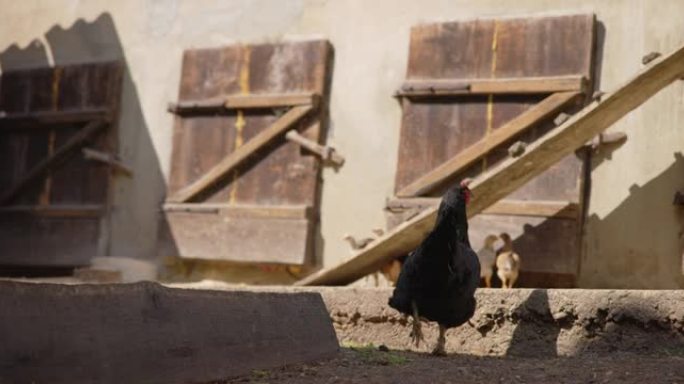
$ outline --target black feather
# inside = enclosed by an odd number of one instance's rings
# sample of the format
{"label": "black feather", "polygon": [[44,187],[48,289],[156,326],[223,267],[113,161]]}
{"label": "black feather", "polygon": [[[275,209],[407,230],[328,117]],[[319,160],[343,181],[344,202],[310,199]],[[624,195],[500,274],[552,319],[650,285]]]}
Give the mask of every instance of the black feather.
{"label": "black feather", "polygon": [[390,306],[405,314],[412,315],[412,301],[415,301],[420,316],[431,321],[435,321],[448,328],[461,325],[470,319],[474,313],[476,303],[474,293],[479,284],[480,274],[480,266],[476,253],[471,249],[468,234],[468,226],[466,212],[466,187],[456,186],[447,191],[441,202],[435,226],[425,239],[408,257],[403,266],[392,296],[389,301]]}

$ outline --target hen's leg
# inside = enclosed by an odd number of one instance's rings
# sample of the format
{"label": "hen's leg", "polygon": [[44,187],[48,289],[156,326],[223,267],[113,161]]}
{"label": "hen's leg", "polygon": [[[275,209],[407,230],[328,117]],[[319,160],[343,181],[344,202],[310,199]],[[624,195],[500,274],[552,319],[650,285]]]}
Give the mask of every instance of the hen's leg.
{"label": "hen's leg", "polygon": [[492,276],[490,275],[486,275],[484,279],[485,279],[485,285],[487,288],[491,288],[491,282]]}
{"label": "hen's leg", "polygon": [[440,324],[439,327],[439,335],[437,340],[437,344],[432,352],[433,355],[440,356],[446,356],[446,351],[445,347],[446,339],[445,335],[446,331],[446,327],[445,327]]}
{"label": "hen's leg", "polygon": [[413,318],[412,327],[411,337],[417,348],[420,346],[420,342],[424,339],[421,326],[417,305],[415,301],[412,301]]}

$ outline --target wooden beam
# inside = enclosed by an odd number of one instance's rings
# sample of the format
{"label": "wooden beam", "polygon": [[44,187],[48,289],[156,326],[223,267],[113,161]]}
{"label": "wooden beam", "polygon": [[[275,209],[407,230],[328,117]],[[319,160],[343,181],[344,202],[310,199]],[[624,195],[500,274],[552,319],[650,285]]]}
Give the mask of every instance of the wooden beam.
{"label": "wooden beam", "polygon": [[26,173],[19,181],[0,196],[0,206],[5,205],[8,203],[27,186],[34,182],[66,159],[68,154],[75,149],[85,144],[88,140],[102,129],[108,125],[106,121],[99,120],[90,122],[73,136],[63,145],[55,151],[52,155],[41,161]]}
{"label": "wooden beam", "polygon": [[164,212],[212,213],[215,214],[221,214],[227,217],[242,218],[281,219],[310,219],[312,212],[311,207],[302,205],[284,206],[251,205],[239,204],[239,205],[223,203],[165,203],[162,208]]}
{"label": "wooden beam", "polygon": [[[569,219],[577,219],[579,214],[579,204],[565,201],[534,201],[512,200],[501,200],[487,208],[481,213],[492,215],[528,216],[545,217],[549,217]],[[387,205],[387,209],[394,212],[401,211],[408,209],[419,208],[423,209],[437,207],[442,199],[438,198],[400,198],[388,201]]]}
{"label": "wooden beam", "polygon": [[554,114],[574,100],[581,94],[577,92],[559,92],[551,95],[521,114],[453,157],[411,183],[397,192],[397,196],[402,197],[420,196],[432,191],[476,161],[487,155],[495,148]]}
{"label": "wooden beam", "polygon": [[586,92],[587,82],[583,76],[559,76],[553,77],[503,78],[497,79],[455,79],[433,80],[407,80],[395,94],[395,96],[416,98],[425,97],[436,97],[481,94],[538,94],[562,92]]}
{"label": "wooden beam", "polygon": [[98,161],[112,167],[116,171],[120,172],[129,177],[133,177],[133,170],[121,162],[116,155],[109,153],[102,152],[91,148],[83,148],[82,151],[84,158],[88,160]]}
{"label": "wooden beam", "polygon": [[26,214],[38,216],[55,217],[78,217],[95,218],[101,216],[105,209],[104,205],[92,204],[84,204],[82,205],[19,205],[0,207],[0,214]]}
{"label": "wooden beam", "polygon": [[[515,190],[585,144],[588,141],[649,99],[660,90],[684,75],[684,46],[680,46],[676,51],[655,61],[613,92],[604,96],[603,101],[592,103],[567,121],[546,134],[530,145],[524,154],[516,158],[510,158],[472,182],[471,187],[474,197],[468,208],[468,217],[474,216]],[[323,269],[299,281],[296,285],[343,285],[348,284],[378,269],[384,263],[395,257],[411,252],[424,238],[434,225],[437,212],[436,208],[429,208],[412,219],[398,226],[370,244],[347,261],[335,267]]]}
{"label": "wooden beam", "polygon": [[197,180],[182,189],[168,199],[168,202],[173,202],[178,203],[189,202],[207,189],[215,184],[257,151],[264,147],[277,137],[281,135],[313,109],[312,105],[303,105],[299,106],[295,106],[272,124],[243,145],[239,147]]}
{"label": "wooden beam", "polygon": [[187,100],[169,104],[168,111],[174,114],[219,112],[223,110],[234,109],[253,109],[274,108],[304,105],[309,105],[316,106],[318,99],[318,94],[308,93],[259,94],[243,95],[230,95],[216,98],[200,100]]}
{"label": "wooden beam", "polygon": [[110,121],[112,116],[111,110],[107,108],[93,108],[89,109],[81,109],[54,111],[46,111],[22,113],[6,113],[0,110],[0,127],[4,129],[9,129],[17,127],[34,126],[38,128],[47,125],[67,123],[83,123],[97,120],[106,121]]}
{"label": "wooden beam", "polygon": [[337,153],[335,149],[329,146],[323,146],[301,135],[295,130],[291,130],[286,133],[286,139],[297,144],[311,152],[316,154],[325,162],[332,163],[335,167],[340,167],[345,163],[345,158],[341,155]]}

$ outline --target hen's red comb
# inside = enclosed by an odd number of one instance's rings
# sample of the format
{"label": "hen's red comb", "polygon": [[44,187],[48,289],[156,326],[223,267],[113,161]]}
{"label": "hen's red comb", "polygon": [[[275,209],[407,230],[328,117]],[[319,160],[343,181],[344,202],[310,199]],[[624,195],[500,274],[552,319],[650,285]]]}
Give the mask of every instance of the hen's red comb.
{"label": "hen's red comb", "polygon": [[467,188],[472,181],[474,179],[470,178],[465,178],[460,182],[460,186],[462,187],[466,187]]}

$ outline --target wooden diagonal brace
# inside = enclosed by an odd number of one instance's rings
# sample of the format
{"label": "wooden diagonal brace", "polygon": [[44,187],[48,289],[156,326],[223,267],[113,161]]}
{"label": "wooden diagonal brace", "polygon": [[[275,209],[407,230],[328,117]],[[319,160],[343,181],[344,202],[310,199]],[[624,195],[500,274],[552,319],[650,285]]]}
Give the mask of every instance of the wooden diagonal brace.
{"label": "wooden diagonal brace", "polygon": [[[475,180],[470,184],[474,196],[467,213],[469,218],[474,216],[515,190],[585,144],[595,136],[641,105],[659,91],[684,75],[684,45],[680,47],[672,53],[656,60],[612,93],[605,95],[602,102],[592,104],[573,116],[568,121],[552,130],[530,145],[525,153],[519,157],[506,160],[498,166]],[[437,208],[429,208],[417,216],[393,229],[345,262],[335,267],[323,269],[296,283],[298,285],[341,285],[348,284],[378,269],[392,258],[406,254],[415,249],[434,226],[437,215]]]}
{"label": "wooden diagonal brace", "polygon": [[239,147],[197,180],[177,192],[167,200],[168,202],[179,203],[188,202],[202,193],[207,189],[215,184],[257,151],[261,149],[281,135],[313,109],[312,105],[302,105],[293,107],[279,119],[251,139],[243,145]]}
{"label": "wooden diagonal brace", "polygon": [[323,146],[301,135],[295,130],[289,130],[286,135],[286,139],[296,143],[321,157],[324,162],[329,162],[338,167],[343,165],[345,161],[344,157],[337,153],[333,147]]}
{"label": "wooden diagonal brace", "polygon": [[549,117],[578,97],[581,93],[575,92],[559,92],[549,96],[536,105],[486,136],[454,157],[448,160],[402,189],[397,192],[397,196],[402,197],[420,196],[430,192],[440,186],[446,181],[489,153],[495,148],[538,123],[544,119]]}
{"label": "wooden diagonal brace", "polygon": [[102,120],[96,120],[87,124],[49,157],[41,161],[31,169],[14,185],[8,190],[0,196],[0,206],[5,205],[8,203],[27,186],[35,182],[49,171],[57,166],[65,160],[70,152],[84,145],[88,140],[102,129],[107,126],[107,122]]}

